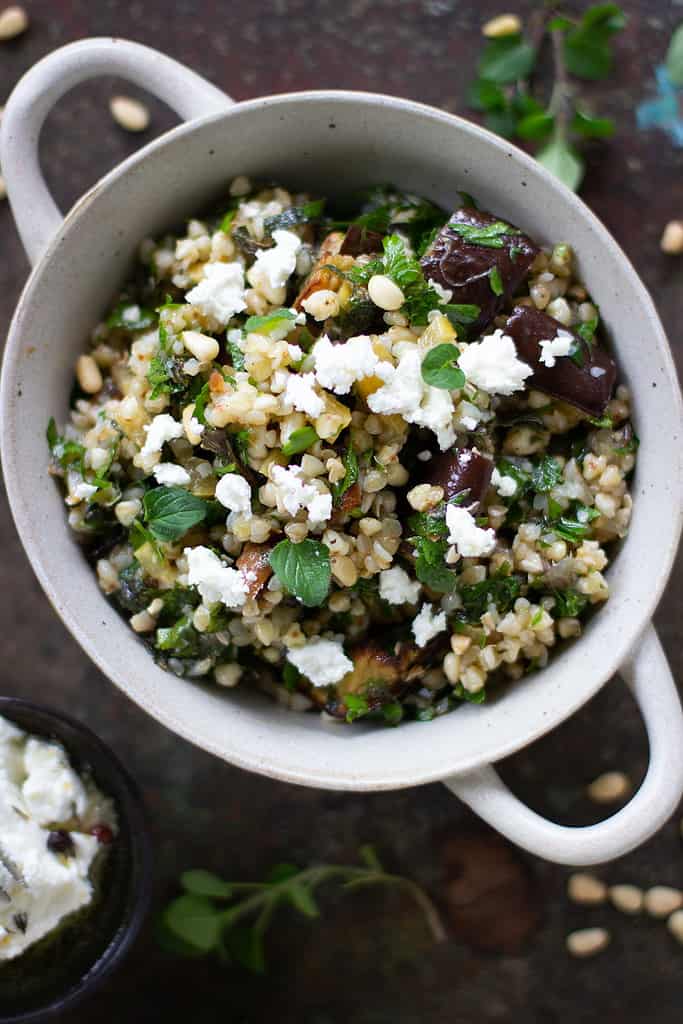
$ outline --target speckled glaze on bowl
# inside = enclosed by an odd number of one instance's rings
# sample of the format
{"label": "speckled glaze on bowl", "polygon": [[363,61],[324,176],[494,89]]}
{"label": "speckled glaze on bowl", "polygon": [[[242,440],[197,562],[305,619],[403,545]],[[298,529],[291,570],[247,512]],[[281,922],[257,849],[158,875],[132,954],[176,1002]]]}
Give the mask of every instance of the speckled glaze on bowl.
{"label": "speckled glaze on bowl", "polygon": [[[683,789],[683,719],[673,681],[650,620],[670,570],[682,524],[681,399],[666,338],[648,293],[616,243],[583,203],[527,155],[475,125],[435,109],[388,96],[335,91],[283,95],[236,103],[192,72],[148,48],[119,40],[86,40],[55,52],[30,70],[9,98],[3,119],[0,157],[18,227],[34,266],[11,327],[2,374],[2,451],[6,484],[17,527],[38,578],[65,623],[100,668],[135,701],[170,728],[209,751],[244,768],[295,783],[346,790],[380,790],[441,780],[505,835],[541,856],[567,863],[590,863],[618,856],[650,836],[674,810]],[[47,417],[66,418],[74,361],[91,329],[124,280],[140,238],[160,232],[222,194],[237,173],[330,194],[388,180],[450,206],[460,187],[475,194],[481,204],[545,243],[562,239],[572,244],[617,350],[621,371],[633,390],[636,422],[641,441],[632,529],[610,571],[611,597],[579,641],[539,673],[512,686],[491,706],[469,706],[429,724],[411,723],[394,730],[328,727],[316,716],[293,714],[245,689],[230,692],[194,685],[162,671],[107,601],[70,535],[60,494],[48,476],[44,432]],[[650,737],[651,763],[645,782],[628,806],[601,824],[585,829],[563,828],[532,813],[504,787],[491,765],[561,723],[621,668],[641,706]],[[158,94],[188,120],[117,167],[81,199],[63,221],[43,182],[37,158],[37,140],[46,112],[68,88],[91,76],[116,73]]]}
{"label": "speckled glaze on bowl", "polygon": [[142,802],[135,784],[111,750],[89,729],[61,712],[11,697],[0,697],[0,714],[27,732],[60,742],[67,751],[76,770],[89,769],[100,789],[114,800],[118,817],[118,836],[108,851],[94,903],[80,912],[77,918],[53,939],[42,940],[19,957],[0,966],[0,1024],[45,1020],[70,1008],[95,989],[123,959],[138,933],[148,911],[151,894],[151,849]]}

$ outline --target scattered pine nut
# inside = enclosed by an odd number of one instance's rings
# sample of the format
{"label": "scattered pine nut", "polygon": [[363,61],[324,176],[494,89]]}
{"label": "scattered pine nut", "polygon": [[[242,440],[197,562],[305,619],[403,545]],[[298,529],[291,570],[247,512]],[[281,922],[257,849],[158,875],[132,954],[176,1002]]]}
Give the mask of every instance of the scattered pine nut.
{"label": "scattered pine nut", "polygon": [[115,96],[110,101],[109,105],[112,116],[118,125],[129,132],[142,132],[149,126],[150,116],[148,108],[141,102],[130,97],[122,96]]}
{"label": "scattered pine nut", "polygon": [[607,887],[604,882],[595,876],[585,873],[576,873],[569,876],[567,888],[569,899],[576,903],[594,905],[605,903],[607,894]]}
{"label": "scattered pine nut", "polygon": [[664,918],[683,907],[683,893],[678,889],[667,886],[654,886],[647,891],[644,896],[644,908],[649,915],[656,918]]}
{"label": "scattered pine nut", "polygon": [[566,947],[571,956],[581,958],[596,955],[607,947],[611,938],[610,934],[605,928],[594,927],[575,931],[566,936]]}
{"label": "scattered pine nut", "polygon": [[503,14],[493,18],[486,22],[482,28],[482,34],[488,38],[499,38],[505,36],[517,34],[521,31],[522,26],[519,17],[514,14]]}
{"label": "scattered pine nut", "polygon": [[28,28],[29,22],[28,16],[24,8],[17,6],[11,6],[0,12],[0,41],[7,41],[17,37],[24,32]]}
{"label": "scattered pine nut", "polygon": [[610,887],[608,892],[609,898],[613,906],[623,913],[630,914],[638,914],[642,912],[644,901],[643,890],[633,885],[625,884],[621,884]]}
{"label": "scattered pine nut", "polygon": [[660,242],[660,249],[665,253],[671,255],[678,255],[683,253],[683,220],[671,220],[665,227]]}
{"label": "scattered pine nut", "polygon": [[374,304],[383,310],[392,311],[399,309],[403,304],[405,300],[404,293],[394,281],[389,277],[385,275],[373,275],[370,279],[367,286],[369,297]]}
{"label": "scattered pine nut", "polygon": [[609,804],[623,799],[631,790],[631,783],[628,777],[623,772],[612,771],[604,773],[595,779],[587,788],[587,794],[592,801],[601,804]]}
{"label": "scattered pine nut", "polygon": [[667,928],[677,941],[683,945],[683,910],[677,910],[669,916],[667,923]]}
{"label": "scattered pine nut", "polygon": [[88,394],[95,394],[100,391],[103,385],[102,373],[91,355],[81,355],[78,359],[76,365],[76,374],[78,382],[82,390]]}

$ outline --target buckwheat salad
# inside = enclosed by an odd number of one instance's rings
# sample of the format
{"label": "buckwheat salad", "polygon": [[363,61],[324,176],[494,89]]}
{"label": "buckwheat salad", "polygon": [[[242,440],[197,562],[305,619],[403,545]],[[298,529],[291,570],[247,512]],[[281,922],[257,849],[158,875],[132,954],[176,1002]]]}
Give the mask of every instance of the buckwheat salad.
{"label": "buckwheat salad", "polygon": [[464,194],[451,213],[419,197],[381,186],[344,202],[254,185],[240,176],[217,211],[171,235],[142,243],[135,272],[79,359],[70,421],[61,432],[49,422],[50,470],[63,481],[69,520],[108,595],[162,666],[188,679],[225,686],[254,685],[295,710],[313,708],[342,721],[432,719],[466,702],[483,702],[502,685],[546,664],[554,646],[580,636],[585,615],[608,598],[608,548],[627,532],[632,507],[628,486],[638,443],[630,421],[629,395],[604,344],[597,307],[576,274],[572,249],[561,242],[548,250]]}

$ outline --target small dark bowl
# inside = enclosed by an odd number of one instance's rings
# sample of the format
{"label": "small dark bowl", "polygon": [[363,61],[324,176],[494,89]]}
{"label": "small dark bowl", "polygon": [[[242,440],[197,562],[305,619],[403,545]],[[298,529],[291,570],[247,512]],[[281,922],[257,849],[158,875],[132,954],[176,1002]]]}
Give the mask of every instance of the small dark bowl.
{"label": "small dark bowl", "polygon": [[46,937],[17,958],[0,965],[0,1024],[44,1020],[71,1007],[97,986],[121,962],[136,936],[148,911],[151,894],[152,861],[151,848],[142,801],[135,784],[119,761],[94,733],[77,721],[64,714],[17,698],[0,697],[0,714],[29,733],[52,738],[63,744],[76,770],[89,769],[98,787],[114,801],[118,818],[118,835],[107,851],[93,902],[52,937]]}

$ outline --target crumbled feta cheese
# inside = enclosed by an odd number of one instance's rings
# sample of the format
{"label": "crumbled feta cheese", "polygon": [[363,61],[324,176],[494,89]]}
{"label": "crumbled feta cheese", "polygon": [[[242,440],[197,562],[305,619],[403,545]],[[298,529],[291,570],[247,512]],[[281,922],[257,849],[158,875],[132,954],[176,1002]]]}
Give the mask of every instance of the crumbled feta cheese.
{"label": "crumbled feta cheese", "polygon": [[417,581],[412,581],[406,571],[398,565],[382,571],[379,575],[379,592],[381,598],[391,604],[401,605],[407,603],[413,604],[417,601],[422,585]]}
{"label": "crumbled feta cheese", "polygon": [[175,420],[171,415],[164,413],[156,416],[149,425],[143,427],[146,434],[146,440],[139,454],[145,456],[161,452],[164,444],[182,436],[184,432],[182,424]]}
{"label": "crumbled feta cheese", "polygon": [[435,636],[446,629],[447,624],[445,610],[433,615],[433,606],[425,603],[411,624],[411,628],[414,635],[416,643],[418,647],[423,647]]}
{"label": "crumbled feta cheese", "polygon": [[239,571],[225,565],[213,551],[203,545],[193,548],[184,548],[184,554],[188,563],[188,583],[192,586],[196,586],[205,603],[210,604],[221,602],[229,608],[238,608],[245,604],[247,593],[246,579]]}
{"label": "crumbled feta cheese", "polygon": [[517,487],[517,483],[514,478],[508,475],[501,474],[498,469],[494,467],[491,479],[491,485],[496,489],[497,493],[503,497],[509,497],[515,494]]}
{"label": "crumbled feta cheese", "polygon": [[296,363],[300,362],[303,357],[303,351],[300,346],[294,344],[288,343],[287,348],[288,354],[291,362]]}
{"label": "crumbled feta cheese", "polygon": [[98,488],[96,485],[89,484],[83,480],[75,485],[72,491],[73,496],[78,499],[87,501],[97,492]]}
{"label": "crumbled feta cheese", "polygon": [[259,250],[254,263],[247,273],[247,279],[253,287],[258,288],[264,279],[272,289],[283,288],[296,267],[296,254],[301,246],[301,240],[295,233],[285,230],[275,230],[272,236],[275,243],[273,247]]}
{"label": "crumbled feta cheese", "polygon": [[484,529],[477,526],[474,517],[465,508],[449,503],[446,508],[446,523],[449,530],[448,542],[455,545],[460,555],[464,557],[475,557],[488,555],[493,551],[496,541],[495,532],[491,529]]}
{"label": "crumbled feta cheese", "polygon": [[252,518],[251,489],[247,480],[238,473],[226,473],[219,481],[216,487],[215,494],[216,499],[230,511],[227,521],[228,529],[232,526],[238,515],[247,520]]}
{"label": "crumbled feta cheese", "polygon": [[325,494],[320,492],[314,485],[306,482],[300,466],[291,466],[286,469],[278,465],[273,465],[271,472],[271,479],[277,490],[278,496],[283,508],[294,518],[302,507],[307,509],[310,526],[319,526],[328,520],[332,513],[332,497],[330,493]]}
{"label": "crumbled feta cheese", "polygon": [[444,287],[438,282],[433,280],[429,280],[428,285],[434,290],[441,302],[446,303],[450,303],[453,296],[453,291]]}
{"label": "crumbled feta cheese", "polygon": [[525,388],[524,381],[533,373],[533,369],[519,359],[513,339],[503,333],[501,329],[496,329],[493,334],[485,336],[478,342],[470,343],[460,356],[457,363],[470,382],[482,390],[492,394],[510,395],[514,392]]}
{"label": "crumbled feta cheese", "polygon": [[231,263],[219,262],[211,262],[204,265],[204,276],[200,282],[186,294],[186,301],[194,306],[201,312],[217,321],[221,326],[225,326],[234,315],[246,309],[244,274],[244,269],[241,263],[236,261]]}
{"label": "crumbled feta cheese", "polygon": [[316,638],[307,642],[304,646],[289,649],[286,656],[287,660],[316,687],[322,687],[332,685],[338,682],[349,672],[353,670],[353,662],[345,655],[341,641]]}
{"label": "crumbled feta cheese", "polygon": [[407,422],[431,429],[436,435],[441,451],[451,448],[455,441],[455,432],[453,428],[453,403],[450,393],[444,389],[434,388],[424,383],[421,374],[421,355],[416,346],[411,346],[402,354],[396,368],[386,363],[379,363],[376,367],[376,374],[385,380],[385,384],[368,397],[368,405],[373,412],[381,414],[400,414]]}
{"label": "crumbled feta cheese", "polygon": [[367,377],[378,375],[378,369],[389,374],[392,368],[390,363],[381,361],[375,352],[370,337],[362,335],[351,338],[343,344],[334,345],[327,336],[323,335],[317,342],[313,350],[316,376],[321,386],[339,395],[347,394],[355,382]]}
{"label": "crumbled feta cheese", "polygon": [[555,338],[548,340],[540,340],[540,351],[539,361],[549,368],[555,366],[557,357],[563,357],[569,355],[574,344],[574,337],[570,332],[561,328],[557,330]]}
{"label": "crumbled feta cheese", "polygon": [[[13,959],[56,928],[62,920],[92,901],[93,889],[89,876],[90,868],[98,850],[97,838],[85,833],[89,827],[83,820],[104,821],[106,816],[114,825],[114,815],[108,801],[91,782],[85,783],[72,768],[64,748],[55,742],[28,735],[0,717],[0,962]],[[68,829],[73,846],[68,855],[56,855],[47,846],[49,833],[54,828]],[[23,927],[17,927],[17,917],[23,918]]]}
{"label": "crumbled feta cheese", "polygon": [[160,463],[155,467],[153,472],[156,479],[159,484],[167,486],[187,486],[191,481],[190,474],[181,466],[171,463]]}
{"label": "crumbled feta cheese", "polygon": [[305,413],[312,418],[316,418],[321,415],[325,407],[324,401],[316,392],[314,387],[315,377],[313,373],[304,374],[290,374],[287,380],[284,395],[285,402],[292,405],[296,410]]}

